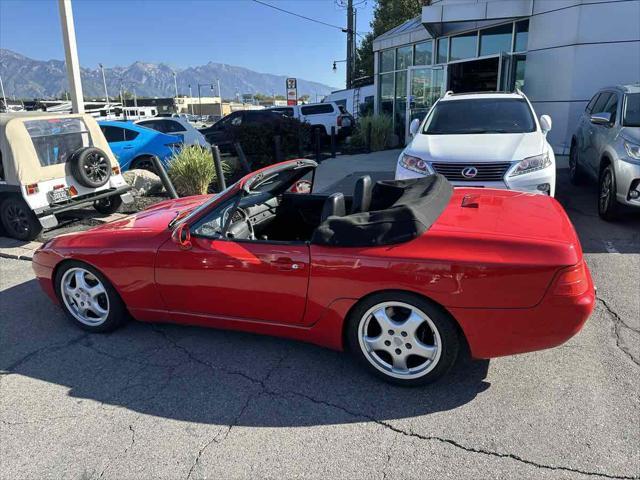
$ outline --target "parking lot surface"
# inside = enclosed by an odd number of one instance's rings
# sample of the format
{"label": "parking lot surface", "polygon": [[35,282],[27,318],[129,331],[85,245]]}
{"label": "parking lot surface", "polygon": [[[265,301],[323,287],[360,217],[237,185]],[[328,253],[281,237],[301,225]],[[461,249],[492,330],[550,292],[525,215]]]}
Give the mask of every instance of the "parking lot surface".
{"label": "parking lot surface", "polygon": [[[132,323],[110,335],[91,335],[74,328],[39,289],[28,261],[0,259],[0,476],[4,479],[35,478],[189,478],[469,478],[540,479],[640,478],[640,217],[636,214],[616,224],[605,224],[595,214],[595,192],[590,187],[572,188],[561,173],[557,192],[578,231],[599,293],[596,309],[582,331],[564,345],[555,349],[485,361],[461,360],[447,378],[425,388],[403,389],[380,382],[356,367],[348,355],[296,342],[239,333],[189,327]],[[367,171],[367,164],[356,160],[347,167],[353,172]],[[381,160],[374,170],[382,172],[393,170]],[[321,180],[331,186],[331,175]],[[336,168],[330,162],[321,169]]]}

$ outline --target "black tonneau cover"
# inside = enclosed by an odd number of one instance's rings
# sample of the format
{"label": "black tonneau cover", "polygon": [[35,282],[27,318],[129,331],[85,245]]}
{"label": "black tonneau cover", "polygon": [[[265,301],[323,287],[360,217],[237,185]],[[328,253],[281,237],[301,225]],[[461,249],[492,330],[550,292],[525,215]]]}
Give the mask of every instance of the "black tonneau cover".
{"label": "black tonneau cover", "polygon": [[449,203],[453,190],[451,184],[441,175],[431,175],[416,179],[388,181],[378,181],[373,188],[370,211],[343,216],[332,216],[317,227],[310,241],[315,244],[338,246],[369,246],[394,244],[409,241],[421,235],[434,223]]}

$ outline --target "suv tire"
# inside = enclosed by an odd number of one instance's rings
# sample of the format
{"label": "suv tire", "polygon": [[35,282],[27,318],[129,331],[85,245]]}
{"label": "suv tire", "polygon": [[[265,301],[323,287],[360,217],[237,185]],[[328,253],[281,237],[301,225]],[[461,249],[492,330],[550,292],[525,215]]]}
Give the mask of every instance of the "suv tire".
{"label": "suv tire", "polygon": [[598,212],[600,217],[606,221],[614,221],[617,217],[620,206],[616,197],[617,187],[614,168],[610,163],[604,167],[600,173],[598,185]]}
{"label": "suv tire", "polygon": [[23,199],[15,197],[8,197],[0,205],[0,219],[3,227],[7,235],[18,240],[29,241],[33,240],[39,235],[42,230],[42,226],[36,216]]}
{"label": "suv tire", "polygon": [[94,201],[93,206],[96,211],[100,213],[109,215],[115,212],[119,209],[122,204],[122,199],[120,195],[112,195],[112,196]]}
{"label": "suv tire", "polygon": [[578,149],[576,143],[572,142],[570,149],[569,158],[569,177],[571,184],[575,185],[579,185],[583,183],[584,177],[584,173],[580,165],[579,166]]}
{"label": "suv tire", "polygon": [[96,188],[105,185],[108,181],[111,174],[111,165],[108,156],[103,150],[93,147],[81,148],[73,154],[70,164],[72,176],[82,185],[89,188]]}

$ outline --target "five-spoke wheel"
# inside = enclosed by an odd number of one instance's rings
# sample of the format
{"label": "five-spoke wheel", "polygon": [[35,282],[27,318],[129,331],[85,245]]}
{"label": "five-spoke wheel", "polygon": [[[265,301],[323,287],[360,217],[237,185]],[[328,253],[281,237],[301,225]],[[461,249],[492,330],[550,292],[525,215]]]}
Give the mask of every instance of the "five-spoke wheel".
{"label": "five-spoke wheel", "polygon": [[124,305],[118,294],[108,281],[102,274],[92,267],[83,263],[73,261],[63,265],[56,274],[55,281],[56,292],[67,315],[78,325],[87,330],[99,332],[110,331],[118,327],[128,316]]}
{"label": "five-spoke wheel", "polygon": [[421,297],[403,292],[385,292],[366,299],[355,308],[348,321],[347,335],[351,349],[356,355],[370,370],[388,380],[403,385],[413,385],[427,383],[434,380],[446,372],[454,362],[459,348],[459,341],[457,333],[448,315],[432,303]]}

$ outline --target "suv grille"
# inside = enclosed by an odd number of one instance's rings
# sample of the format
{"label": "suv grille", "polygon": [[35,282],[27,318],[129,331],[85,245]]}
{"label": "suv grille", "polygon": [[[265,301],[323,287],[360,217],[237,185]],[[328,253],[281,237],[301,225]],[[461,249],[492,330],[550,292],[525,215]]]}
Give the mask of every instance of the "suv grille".
{"label": "suv grille", "polygon": [[[493,162],[489,163],[432,163],[431,165],[436,172],[443,175],[450,181],[468,181],[479,182],[502,181],[505,174],[511,165],[511,162]],[[466,168],[471,168],[475,169],[475,175],[471,176],[466,176],[462,173]]]}

